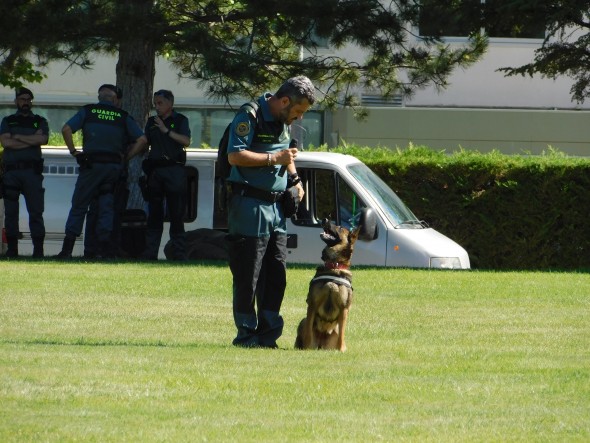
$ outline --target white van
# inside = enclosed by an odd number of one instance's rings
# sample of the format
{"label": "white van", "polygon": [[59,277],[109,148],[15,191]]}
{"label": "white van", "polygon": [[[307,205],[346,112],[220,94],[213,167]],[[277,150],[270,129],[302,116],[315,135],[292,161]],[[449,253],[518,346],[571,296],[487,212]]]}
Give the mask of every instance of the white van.
{"label": "white van", "polygon": [[[322,219],[327,218],[339,225],[350,226],[362,219],[365,227],[362,241],[357,242],[352,264],[395,267],[470,269],[468,253],[455,242],[419,221],[392,190],[364,164],[353,156],[323,152],[299,152],[296,163],[306,194],[297,215],[288,221],[288,263],[319,263],[323,246],[320,237]],[[186,164],[188,181],[187,206],[185,221],[185,231],[211,232],[215,238],[222,238],[220,233],[228,226],[222,182],[216,175],[217,150],[196,149],[188,151]],[[61,250],[66,219],[70,209],[71,198],[78,172],[78,166],[66,148],[44,147],[43,151],[44,163],[45,211],[44,216],[46,229],[45,256],[57,254]],[[32,251],[26,208],[21,197],[20,228],[23,237],[19,242],[20,255],[30,255]],[[159,257],[165,258],[164,247],[168,241],[168,225],[165,224]],[[83,235],[77,239],[74,256],[83,254]]]}

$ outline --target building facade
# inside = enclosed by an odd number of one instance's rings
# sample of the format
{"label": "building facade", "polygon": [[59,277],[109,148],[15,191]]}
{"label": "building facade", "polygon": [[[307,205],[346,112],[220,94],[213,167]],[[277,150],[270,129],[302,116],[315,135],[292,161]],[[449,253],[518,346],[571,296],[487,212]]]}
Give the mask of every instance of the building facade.
{"label": "building facade", "polygon": [[[587,142],[590,138],[590,103],[577,104],[570,99],[571,78],[553,80],[539,77],[506,77],[497,69],[508,66],[519,66],[533,60],[535,50],[541,46],[543,40],[538,30],[523,37],[506,35],[499,30],[491,37],[488,51],[483,59],[468,69],[455,71],[449,79],[450,86],[441,92],[433,88],[420,89],[412,98],[400,96],[387,102],[383,101],[375,91],[358,91],[360,101],[370,112],[365,121],[356,121],[351,110],[343,108],[331,113],[312,109],[293,130],[303,146],[325,144],[331,147],[344,143],[365,146],[404,147],[413,144],[451,151],[460,148],[488,151],[494,149],[508,153],[541,153],[551,147],[572,155],[590,155]],[[61,63],[51,64],[47,71],[48,77],[40,84],[27,85],[35,92],[35,111],[47,117],[52,131],[56,132],[80,105],[96,101],[96,87],[103,83],[115,83],[116,58],[97,57],[94,69],[87,71]],[[191,81],[178,79],[177,72],[163,59],[157,59],[154,90],[162,88],[173,90],[176,98],[175,107],[189,117],[193,136],[192,147],[215,146],[234,111],[221,103],[211,101]],[[0,112],[5,115],[14,111],[13,91],[0,87]],[[363,59],[362,50],[348,46],[336,55],[359,61]],[[450,35],[446,40],[449,45],[462,45],[467,37],[460,35]],[[332,52],[330,48],[319,49],[328,54]],[[414,37],[414,43],[419,44],[419,37]]]}

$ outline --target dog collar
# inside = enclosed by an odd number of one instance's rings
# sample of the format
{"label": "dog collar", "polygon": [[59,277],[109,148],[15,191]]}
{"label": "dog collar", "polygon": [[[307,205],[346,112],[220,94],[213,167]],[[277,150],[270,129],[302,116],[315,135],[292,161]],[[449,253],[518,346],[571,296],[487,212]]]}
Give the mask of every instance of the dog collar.
{"label": "dog collar", "polygon": [[343,269],[349,269],[349,266],[336,262],[325,262],[325,268],[332,270]]}

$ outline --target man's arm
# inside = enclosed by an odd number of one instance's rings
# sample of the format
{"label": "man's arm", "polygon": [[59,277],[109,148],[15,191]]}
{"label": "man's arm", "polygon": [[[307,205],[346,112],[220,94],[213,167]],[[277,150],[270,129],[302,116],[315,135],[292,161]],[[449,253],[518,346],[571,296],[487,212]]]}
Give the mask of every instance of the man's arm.
{"label": "man's arm", "polygon": [[62,128],[62,135],[65,143],[69,150],[72,155],[76,155],[76,149],[73,140],[73,133],[71,127],[67,124],[65,124]]}
{"label": "man's arm", "polygon": [[187,136],[179,133],[173,130],[172,129],[169,133],[168,131],[168,136],[178,143],[182,144],[185,148],[186,147],[190,145],[190,137]]}
{"label": "man's arm", "polygon": [[44,134],[40,128],[35,134],[29,135],[16,134],[12,135],[12,140],[20,142],[24,145],[23,147],[34,146],[39,145],[43,145],[47,144],[48,140],[48,134]]}
{"label": "man's arm", "polygon": [[48,137],[40,132],[40,129],[37,134],[27,136],[18,134],[12,134],[8,132],[0,134],[0,141],[3,147],[9,149],[22,149],[27,148],[33,145],[37,145],[46,144],[48,140]]}
{"label": "man's arm", "polygon": [[0,134],[0,142],[4,148],[11,148],[10,144],[14,142],[13,141],[11,138],[11,134],[8,132]]}
{"label": "man's arm", "polygon": [[288,166],[288,170],[295,171],[295,166],[292,164],[297,155],[297,148],[290,148],[279,151],[272,154],[268,153],[256,153],[248,150],[244,150],[237,152],[228,153],[228,161],[232,166],[251,167],[282,165]]}
{"label": "man's arm", "polygon": [[[189,147],[191,139],[189,135],[186,134],[191,132],[190,131],[187,118],[182,120],[180,125],[177,129],[167,128],[163,120],[159,116],[155,116],[154,120],[154,124],[158,127],[162,134],[169,136],[171,139],[185,147]],[[144,132],[148,130],[147,126]]]}
{"label": "man's arm", "polygon": [[131,147],[128,152],[127,155],[127,161],[146,150],[148,146],[148,141],[146,136],[142,134],[135,142]]}

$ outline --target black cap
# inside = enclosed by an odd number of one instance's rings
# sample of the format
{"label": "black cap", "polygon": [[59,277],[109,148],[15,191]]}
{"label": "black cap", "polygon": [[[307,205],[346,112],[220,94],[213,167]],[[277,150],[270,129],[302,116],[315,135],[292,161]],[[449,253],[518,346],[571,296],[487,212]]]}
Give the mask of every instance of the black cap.
{"label": "black cap", "polygon": [[116,93],[117,98],[120,99],[123,97],[123,93],[121,88],[112,84],[104,84],[99,87],[98,92],[99,92],[103,89],[108,89]]}
{"label": "black cap", "polygon": [[23,87],[20,87],[15,90],[15,98],[21,96],[19,95],[24,95],[26,94],[30,95],[31,99],[35,98],[31,90],[27,88]]}
{"label": "black cap", "polygon": [[162,89],[159,90],[155,92],[154,91],[154,96],[161,96],[167,99],[167,100],[174,101],[174,96],[172,92],[173,91]]}

